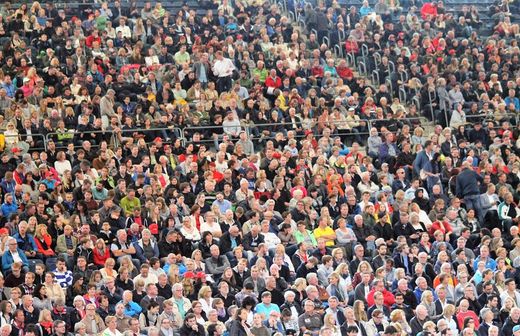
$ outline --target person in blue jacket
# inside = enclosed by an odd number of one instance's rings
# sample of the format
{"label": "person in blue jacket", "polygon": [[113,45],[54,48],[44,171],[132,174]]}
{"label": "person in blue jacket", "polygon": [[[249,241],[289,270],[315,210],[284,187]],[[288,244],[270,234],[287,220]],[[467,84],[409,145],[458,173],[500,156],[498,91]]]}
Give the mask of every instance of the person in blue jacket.
{"label": "person in blue jacket", "polygon": [[35,240],[33,236],[27,232],[28,227],[28,223],[24,221],[21,221],[18,226],[18,232],[13,235],[13,238],[16,239],[19,248],[23,251],[26,258],[28,259],[31,270],[34,270],[36,263],[44,263],[41,259],[41,254],[36,244]]}
{"label": "person in blue jacket", "polygon": [[18,209],[18,206],[13,198],[13,195],[9,193],[5,195],[5,198],[4,202],[1,206],[1,210],[2,214],[5,218],[9,218],[12,213],[16,213]]}
{"label": "person in blue jacket", "polygon": [[142,307],[140,305],[133,301],[133,295],[131,291],[127,290],[123,292],[123,298],[121,302],[124,305],[125,309],[124,313],[126,316],[135,317],[137,318],[142,311]]}
{"label": "person in blue jacket", "polygon": [[22,250],[18,248],[18,244],[15,238],[9,238],[7,242],[8,249],[4,253],[2,256],[2,271],[6,277],[11,271],[12,264],[16,262],[22,263],[22,268],[25,273],[29,271],[29,263],[27,258]]}

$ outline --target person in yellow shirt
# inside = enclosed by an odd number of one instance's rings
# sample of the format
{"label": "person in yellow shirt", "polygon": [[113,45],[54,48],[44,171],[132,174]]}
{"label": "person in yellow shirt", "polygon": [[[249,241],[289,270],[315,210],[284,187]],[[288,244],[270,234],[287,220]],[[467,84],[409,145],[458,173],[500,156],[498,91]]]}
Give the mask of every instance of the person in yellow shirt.
{"label": "person in yellow shirt", "polygon": [[326,242],[326,246],[334,246],[335,244],[336,235],[334,230],[329,226],[326,218],[320,218],[318,226],[313,232],[316,239],[323,238]]}

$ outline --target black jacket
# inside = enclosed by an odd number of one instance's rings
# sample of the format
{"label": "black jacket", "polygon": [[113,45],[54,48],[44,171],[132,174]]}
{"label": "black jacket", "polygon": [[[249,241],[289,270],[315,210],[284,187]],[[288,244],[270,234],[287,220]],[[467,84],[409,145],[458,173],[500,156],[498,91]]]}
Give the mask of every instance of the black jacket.
{"label": "black jacket", "polygon": [[483,178],[472,170],[468,169],[464,169],[456,176],[456,193],[457,197],[462,198],[465,196],[476,196],[480,195],[479,187],[477,182],[481,182],[482,184]]}
{"label": "black jacket", "polygon": [[513,334],[512,330],[514,326],[520,323],[520,320],[516,322],[515,322],[510,318],[512,317],[508,317],[505,321],[503,327],[502,325],[501,335],[504,336],[512,336]]}
{"label": "black jacket", "polygon": [[413,317],[410,322],[410,326],[412,330],[412,335],[416,335],[423,331],[423,326],[425,322],[430,321],[430,318],[426,317],[427,318],[423,321],[420,321],[416,318],[418,317]]}
{"label": "black jacket", "polygon": [[206,334],[204,327],[201,324],[197,323],[198,329],[198,331],[193,330],[193,329],[186,324],[186,322],[185,322],[179,331],[180,336],[205,336]]}
{"label": "black jacket", "polygon": [[242,325],[238,320],[232,320],[229,326],[229,335],[238,336],[247,336],[247,333],[245,329]]}
{"label": "black jacket", "polygon": [[248,250],[249,251],[253,250],[254,247],[258,247],[258,245],[264,242],[264,236],[260,233],[259,233],[257,238],[254,241],[251,232],[248,232],[245,236],[244,234],[243,244],[244,250]]}
{"label": "black jacket", "polygon": [[[231,245],[232,247],[231,238],[228,230],[221,236],[219,243],[220,253],[224,254],[228,252],[232,252]],[[240,236],[240,235],[235,238],[237,246],[242,244],[242,240]]]}

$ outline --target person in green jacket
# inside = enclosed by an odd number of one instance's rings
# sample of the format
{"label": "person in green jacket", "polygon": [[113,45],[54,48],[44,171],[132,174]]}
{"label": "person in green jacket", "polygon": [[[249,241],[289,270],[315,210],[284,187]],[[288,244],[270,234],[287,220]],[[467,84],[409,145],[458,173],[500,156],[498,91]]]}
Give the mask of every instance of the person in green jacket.
{"label": "person in green jacket", "polygon": [[133,213],[134,209],[141,208],[141,204],[140,199],[135,196],[135,190],[131,189],[128,192],[127,196],[123,197],[120,202],[120,206],[125,213],[125,216],[131,216]]}
{"label": "person in green jacket", "polygon": [[269,74],[267,70],[264,65],[264,62],[260,60],[257,62],[257,66],[255,69],[254,68],[252,73],[253,77],[254,78],[258,76],[260,82],[263,83],[264,83],[267,78],[268,74]]}
{"label": "person in green jacket", "polygon": [[315,247],[317,246],[317,242],[313,232],[310,231],[306,229],[305,224],[304,222],[298,222],[297,227],[297,231],[294,232],[294,236],[296,240],[297,244],[304,241],[311,245],[313,246],[311,247]]}

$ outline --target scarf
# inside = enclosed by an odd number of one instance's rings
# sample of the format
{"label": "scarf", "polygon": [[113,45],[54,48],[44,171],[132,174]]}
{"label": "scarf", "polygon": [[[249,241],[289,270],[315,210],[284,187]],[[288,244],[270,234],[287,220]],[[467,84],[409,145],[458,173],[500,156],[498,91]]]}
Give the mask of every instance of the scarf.
{"label": "scarf", "polygon": [[40,326],[46,330],[49,334],[52,334],[52,330],[53,322],[49,321],[41,321],[43,322],[39,322]]}

